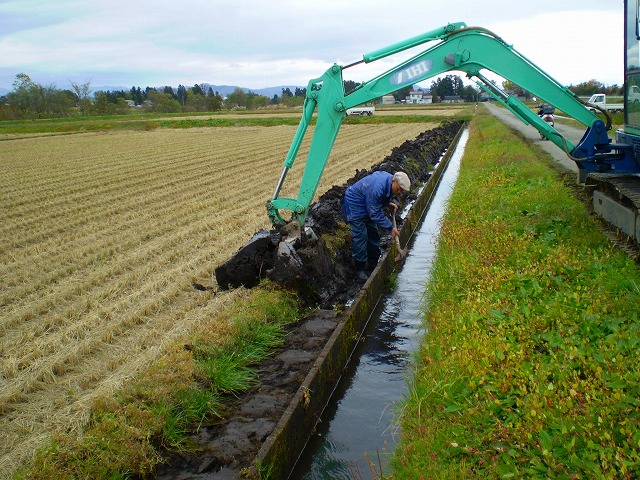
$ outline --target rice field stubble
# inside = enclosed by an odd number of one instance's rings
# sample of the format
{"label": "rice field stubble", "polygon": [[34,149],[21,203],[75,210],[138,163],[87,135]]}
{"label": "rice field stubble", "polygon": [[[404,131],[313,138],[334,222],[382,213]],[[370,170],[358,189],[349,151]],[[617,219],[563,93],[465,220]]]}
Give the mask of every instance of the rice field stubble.
{"label": "rice field stubble", "polygon": [[[10,474],[56,431],[82,431],[94,400],[109,394],[159,355],[164,345],[183,337],[231,301],[235,293],[214,294],[193,289],[194,281],[217,289],[212,270],[240,247],[260,228],[269,228],[264,203],[272,195],[296,126],[240,127],[85,134],[35,138],[0,142],[0,233],[0,469]],[[393,147],[436,125],[416,124],[346,125],[342,128],[318,190],[318,195],[388,155]],[[295,196],[309,144],[305,144],[281,195]]]}

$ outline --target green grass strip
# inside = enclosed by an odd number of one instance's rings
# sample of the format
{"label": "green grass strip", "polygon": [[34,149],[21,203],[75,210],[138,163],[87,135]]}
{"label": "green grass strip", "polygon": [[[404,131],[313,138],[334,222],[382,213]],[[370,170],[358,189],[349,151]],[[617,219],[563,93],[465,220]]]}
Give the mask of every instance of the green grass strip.
{"label": "green grass strip", "polygon": [[113,397],[102,399],[93,406],[91,422],[81,435],[67,434],[57,435],[49,445],[38,453],[34,461],[15,475],[14,479],[110,479],[145,478],[152,473],[167,452],[191,450],[195,448],[189,436],[204,423],[224,417],[229,399],[255,385],[258,379],[251,367],[270,354],[285,341],[285,325],[295,322],[299,315],[296,299],[282,290],[271,288],[255,288],[230,309],[224,311],[190,338],[171,346],[166,353]]}
{"label": "green grass strip", "polygon": [[480,114],[473,119],[459,178],[443,221],[436,262],[426,296],[425,333],[415,366],[414,379],[401,414],[402,438],[393,460],[394,478],[454,479],[459,478],[637,478],[640,474],[640,273],[638,265],[610,244],[587,211],[536,147],[532,147],[490,115]]}

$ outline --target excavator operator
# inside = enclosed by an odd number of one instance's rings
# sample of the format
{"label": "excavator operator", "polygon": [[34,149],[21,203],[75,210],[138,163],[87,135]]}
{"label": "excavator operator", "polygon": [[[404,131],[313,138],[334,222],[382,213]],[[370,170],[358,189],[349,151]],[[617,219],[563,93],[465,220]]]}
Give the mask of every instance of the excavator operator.
{"label": "excavator operator", "polygon": [[391,201],[393,197],[401,193],[410,191],[411,185],[408,175],[404,172],[400,171],[393,174],[383,171],[375,171],[348,187],[341,202],[343,215],[350,227],[352,235],[352,257],[357,276],[362,280],[366,280],[377,264],[381,253],[378,226],[384,230],[391,230],[392,239],[399,233],[392,223],[384,214],[382,208],[389,206],[394,209],[394,216],[397,205]]}

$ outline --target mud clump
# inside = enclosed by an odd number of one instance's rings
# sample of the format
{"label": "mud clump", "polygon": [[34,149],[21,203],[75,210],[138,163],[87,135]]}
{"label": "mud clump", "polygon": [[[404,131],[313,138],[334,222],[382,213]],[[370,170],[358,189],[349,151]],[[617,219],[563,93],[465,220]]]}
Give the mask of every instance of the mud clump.
{"label": "mud clump", "polygon": [[[394,148],[388,156],[369,170],[357,170],[355,175],[345,185],[332,187],[311,206],[305,227],[290,239],[291,232],[282,229],[292,228],[288,225],[279,230],[256,232],[251,240],[223,264],[215,269],[216,280],[221,289],[244,287],[252,288],[265,278],[297,290],[302,303],[327,308],[343,303],[353,296],[361,286],[362,281],[357,280],[350,256],[350,236],[345,228],[340,206],[340,201],[348,187],[370,173],[380,170],[392,173],[401,170],[406,172],[414,186],[426,183],[435,166],[451,143],[461,127],[462,121],[448,121],[434,129],[426,131]],[[415,194],[405,194],[398,200],[407,205],[415,198]],[[390,242],[389,235],[382,235],[381,248],[388,249]],[[403,220],[397,215],[398,226]]]}
{"label": "mud clump", "polygon": [[[274,247],[279,241],[279,236],[276,232],[272,233],[266,230],[261,230],[256,232],[250,241],[237,253],[224,264],[216,269],[216,279],[218,284],[223,288],[244,286],[250,288],[257,286],[264,273],[273,267],[274,259],[271,253]],[[273,235],[278,235],[278,241],[272,238]]]}

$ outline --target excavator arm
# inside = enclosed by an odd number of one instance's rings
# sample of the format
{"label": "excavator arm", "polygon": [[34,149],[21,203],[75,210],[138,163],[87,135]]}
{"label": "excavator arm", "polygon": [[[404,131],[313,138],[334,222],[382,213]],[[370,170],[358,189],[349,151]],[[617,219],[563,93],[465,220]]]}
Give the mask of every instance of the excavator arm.
{"label": "excavator arm", "polygon": [[[604,122],[588,109],[571,91],[564,87],[492,32],[479,27],[468,27],[462,22],[451,24],[364,55],[362,60],[344,67],[333,65],[320,77],[310,81],[307,88],[302,118],[284,163],[284,169],[271,200],[267,202],[267,213],[273,225],[278,227],[288,223],[281,217],[280,210],[292,211],[292,219],[304,224],[310,206],[347,109],[373,100],[403,88],[451,71],[462,71],[524,122],[531,125],[569,155],[578,164],[581,182],[591,172],[635,173],[640,171],[629,148],[624,145],[613,145]],[[489,70],[509,80],[564,112],[588,128],[578,145],[574,145],[560,133],[541,119],[513,95],[508,95],[483,75],[482,70]],[[424,51],[377,77],[360,85],[355,91],[345,95],[342,76],[343,70],[361,63],[369,63],[414,47],[432,42],[436,43]],[[297,199],[281,198],[279,194],[287,173],[292,166],[313,115],[317,109],[317,119]]]}

